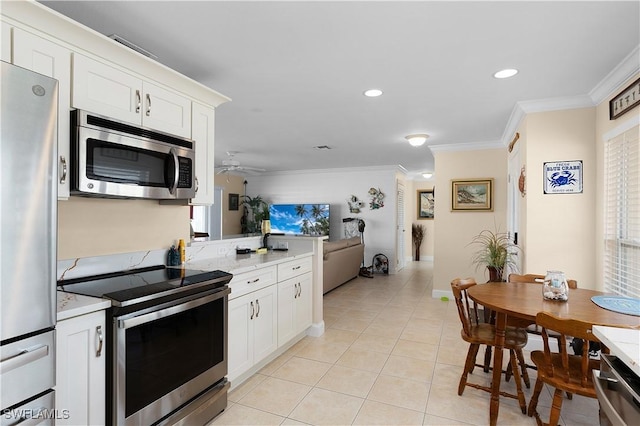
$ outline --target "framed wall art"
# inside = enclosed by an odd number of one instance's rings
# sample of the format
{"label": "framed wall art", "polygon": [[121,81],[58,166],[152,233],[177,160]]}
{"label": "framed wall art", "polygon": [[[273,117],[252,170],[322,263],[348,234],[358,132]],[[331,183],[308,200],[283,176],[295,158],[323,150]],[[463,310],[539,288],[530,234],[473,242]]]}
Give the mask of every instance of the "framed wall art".
{"label": "framed wall art", "polygon": [[609,110],[610,120],[614,120],[632,109],[638,105],[640,105],[640,78],[639,78],[609,101]]}
{"label": "framed wall art", "polygon": [[544,194],[558,194],[579,193],[583,193],[583,163],[580,159],[576,161],[570,161],[548,162],[543,163],[543,173],[544,181],[543,186],[544,190]]}
{"label": "framed wall art", "polygon": [[418,210],[417,215],[418,219],[434,219],[434,190],[418,190],[417,194],[418,196],[417,204],[418,206]]}
{"label": "framed wall art", "polygon": [[235,211],[239,210],[239,194],[235,194],[231,193],[229,195],[229,210],[231,211]]}
{"label": "framed wall art", "polygon": [[493,211],[492,199],[493,197],[493,179],[487,179],[452,180],[452,211]]}

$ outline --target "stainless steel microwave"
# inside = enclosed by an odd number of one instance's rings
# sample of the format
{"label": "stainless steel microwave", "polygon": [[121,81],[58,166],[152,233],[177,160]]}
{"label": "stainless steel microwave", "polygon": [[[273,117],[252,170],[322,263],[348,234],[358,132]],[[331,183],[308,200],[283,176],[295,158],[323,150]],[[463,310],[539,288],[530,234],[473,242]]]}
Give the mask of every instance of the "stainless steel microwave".
{"label": "stainless steel microwave", "polygon": [[155,199],[162,200],[194,198],[197,190],[195,178],[195,141],[188,139],[163,133],[80,110],[71,111],[72,117],[71,175],[73,187],[72,194],[105,197]]}

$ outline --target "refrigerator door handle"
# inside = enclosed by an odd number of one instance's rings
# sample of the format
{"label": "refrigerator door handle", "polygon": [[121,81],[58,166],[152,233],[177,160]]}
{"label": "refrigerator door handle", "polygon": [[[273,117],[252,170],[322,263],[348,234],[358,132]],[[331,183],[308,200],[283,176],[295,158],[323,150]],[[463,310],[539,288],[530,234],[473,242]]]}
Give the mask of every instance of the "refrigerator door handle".
{"label": "refrigerator door handle", "polygon": [[26,349],[14,356],[0,362],[0,375],[28,364],[49,355],[49,345],[40,345]]}

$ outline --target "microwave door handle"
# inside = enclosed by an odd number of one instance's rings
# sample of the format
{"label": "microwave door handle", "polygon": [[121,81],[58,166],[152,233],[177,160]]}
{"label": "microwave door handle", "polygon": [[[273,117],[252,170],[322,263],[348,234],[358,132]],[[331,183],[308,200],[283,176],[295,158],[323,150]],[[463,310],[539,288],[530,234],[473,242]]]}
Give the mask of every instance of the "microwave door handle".
{"label": "microwave door handle", "polygon": [[169,193],[173,195],[174,195],[178,185],[179,177],[179,163],[178,156],[176,153],[174,148],[171,148],[169,154],[171,155],[173,163],[174,173],[174,177],[173,181],[169,186]]}

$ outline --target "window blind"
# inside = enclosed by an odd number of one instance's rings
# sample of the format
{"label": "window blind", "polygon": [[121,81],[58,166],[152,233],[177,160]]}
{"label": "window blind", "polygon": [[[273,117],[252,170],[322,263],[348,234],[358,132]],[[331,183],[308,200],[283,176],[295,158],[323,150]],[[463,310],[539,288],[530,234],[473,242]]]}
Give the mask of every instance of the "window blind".
{"label": "window blind", "polygon": [[640,138],[640,125],[635,127],[609,140],[605,144],[604,174],[605,186],[605,222],[604,291],[624,296],[640,298]]}

